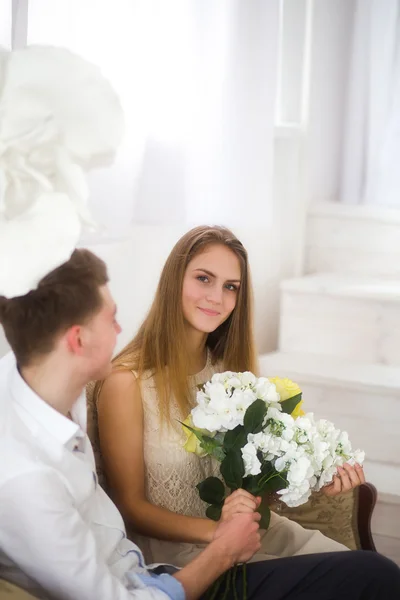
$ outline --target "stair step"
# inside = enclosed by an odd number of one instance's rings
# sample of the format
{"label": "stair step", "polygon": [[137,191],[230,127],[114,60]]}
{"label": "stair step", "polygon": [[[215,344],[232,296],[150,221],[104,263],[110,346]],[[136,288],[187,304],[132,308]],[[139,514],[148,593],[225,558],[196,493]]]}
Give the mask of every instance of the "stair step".
{"label": "stair step", "polygon": [[291,353],[278,351],[260,356],[260,370],[263,375],[272,375],[274,370],[289,372],[296,376],[301,376],[302,380],[308,383],[327,383],[346,389],[354,389],[374,393],[396,395],[400,404],[400,368],[388,365],[353,362],[337,357],[332,357],[320,354],[304,353]]}
{"label": "stair step", "polygon": [[331,358],[327,356],[277,352],[260,356],[260,373],[265,376],[275,376],[288,377],[296,381],[302,388],[306,411],[313,412],[320,418],[326,418],[334,422],[337,427],[348,431],[354,447],[360,447],[366,451],[366,472],[370,481],[375,484],[380,492],[400,496],[400,437],[398,433],[398,424],[400,420],[400,370],[391,366],[350,363],[345,359]]}
{"label": "stair step", "polygon": [[400,281],[380,281],[375,279],[355,277],[350,275],[341,276],[333,273],[321,273],[284,281],[281,285],[281,305],[279,347],[282,352],[300,352],[321,354],[354,360],[366,363],[378,363],[390,365],[400,365]]}
{"label": "stair step", "polygon": [[332,202],[330,203],[319,203],[311,207],[307,221],[306,246],[305,252],[306,264],[306,272],[331,272],[360,274],[400,279],[400,211],[396,209],[368,206],[350,206]]}

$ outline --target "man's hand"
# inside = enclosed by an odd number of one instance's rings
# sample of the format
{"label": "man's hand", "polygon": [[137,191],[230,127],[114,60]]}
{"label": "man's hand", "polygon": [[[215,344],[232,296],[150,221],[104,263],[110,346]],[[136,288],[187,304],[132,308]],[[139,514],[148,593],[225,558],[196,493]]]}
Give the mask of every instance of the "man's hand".
{"label": "man's hand", "polygon": [[225,499],[221,515],[220,522],[225,522],[231,520],[235,515],[243,513],[254,513],[260,505],[261,501],[261,497],[256,497],[242,489],[235,490],[235,491]]}
{"label": "man's hand", "polygon": [[220,545],[223,552],[230,557],[231,566],[237,563],[246,562],[261,548],[259,529],[259,521],[261,517],[259,513],[252,511],[253,512],[237,513],[228,520],[220,522],[215,532],[212,544],[216,543]]}
{"label": "man's hand", "polygon": [[212,541],[206,547],[196,558],[183,568],[173,575],[184,586],[186,600],[196,600],[210,587],[215,580],[235,564],[247,561],[261,548],[258,522],[261,516],[256,512],[248,512],[246,513],[237,513],[231,518],[223,522],[219,522]]}
{"label": "man's hand", "polygon": [[356,464],[354,467],[346,463],[342,467],[338,467],[338,474],[334,476],[333,482],[325,486],[321,490],[326,496],[333,497],[339,494],[350,491],[365,482],[365,475],[362,466]]}

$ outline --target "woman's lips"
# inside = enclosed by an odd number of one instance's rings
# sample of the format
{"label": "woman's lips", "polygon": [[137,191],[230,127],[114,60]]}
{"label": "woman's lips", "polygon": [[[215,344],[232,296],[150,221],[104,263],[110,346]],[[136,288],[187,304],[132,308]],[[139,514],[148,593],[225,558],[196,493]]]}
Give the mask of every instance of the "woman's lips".
{"label": "woman's lips", "polygon": [[199,308],[202,312],[208,316],[219,316],[220,313],[214,310],[202,308],[200,306]]}

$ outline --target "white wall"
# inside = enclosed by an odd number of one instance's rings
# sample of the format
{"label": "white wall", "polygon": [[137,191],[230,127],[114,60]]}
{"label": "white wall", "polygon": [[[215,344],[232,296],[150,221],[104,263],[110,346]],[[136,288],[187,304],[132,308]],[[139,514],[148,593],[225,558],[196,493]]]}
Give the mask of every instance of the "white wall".
{"label": "white wall", "polygon": [[311,61],[311,84],[309,104],[308,158],[309,164],[309,198],[311,202],[320,201],[337,201],[339,193],[345,102],[350,52],[350,45],[355,7],[355,0],[319,0],[314,3],[313,34]]}
{"label": "white wall", "polygon": [[[275,142],[275,173],[272,223],[260,221],[259,215],[254,214],[254,226],[235,228],[235,232],[242,240],[249,252],[254,281],[256,312],[256,333],[259,350],[264,353],[276,348],[279,305],[279,283],[281,279],[291,277],[295,272],[303,241],[302,226],[307,204],[301,196],[301,172],[302,158],[299,154],[299,138],[283,138],[278,137]],[[310,98],[310,126],[307,145],[310,160],[309,169],[309,195],[311,199],[335,199],[339,178],[339,159],[341,144],[341,126],[343,114],[344,88],[347,74],[348,50],[351,29],[354,0],[319,0],[315,5]],[[106,260],[110,271],[112,289],[119,307],[120,320],[124,330],[120,337],[119,347],[129,340],[146,313],[152,298],[163,262],[175,242],[188,226],[169,225],[165,226],[134,226],[130,237],[121,243],[92,247],[94,251]],[[0,334],[0,355],[6,351],[7,347]]]}

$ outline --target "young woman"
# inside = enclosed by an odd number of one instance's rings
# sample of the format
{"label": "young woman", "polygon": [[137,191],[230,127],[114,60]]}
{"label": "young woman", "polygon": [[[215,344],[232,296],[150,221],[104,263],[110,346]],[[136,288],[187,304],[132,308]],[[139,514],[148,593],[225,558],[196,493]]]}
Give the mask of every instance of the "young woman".
{"label": "young woman", "polygon": [[[115,359],[112,374],[88,393],[93,423],[91,435],[98,456],[99,467],[104,468],[106,486],[123,514],[131,535],[144,551],[149,562],[168,562],[184,567],[213,537],[217,523],[205,518],[205,505],[200,499],[195,485],[208,476],[218,474],[218,465],[210,458],[201,458],[184,450],[185,435],[179,422],[187,417],[193,405],[197,386],[210,378],[213,373],[225,370],[258,372],[253,334],[252,291],[247,253],[240,241],[227,228],[202,226],[190,231],[177,242],[165,264],[151,309],[135,337]],[[263,533],[261,550],[252,560],[347,549],[318,532],[307,530],[273,512],[269,530]],[[347,467],[326,492],[333,495],[360,484],[364,480],[361,468]],[[256,508],[259,501],[246,492],[238,490],[226,503],[222,518],[229,518],[230,511],[250,511]]]}

